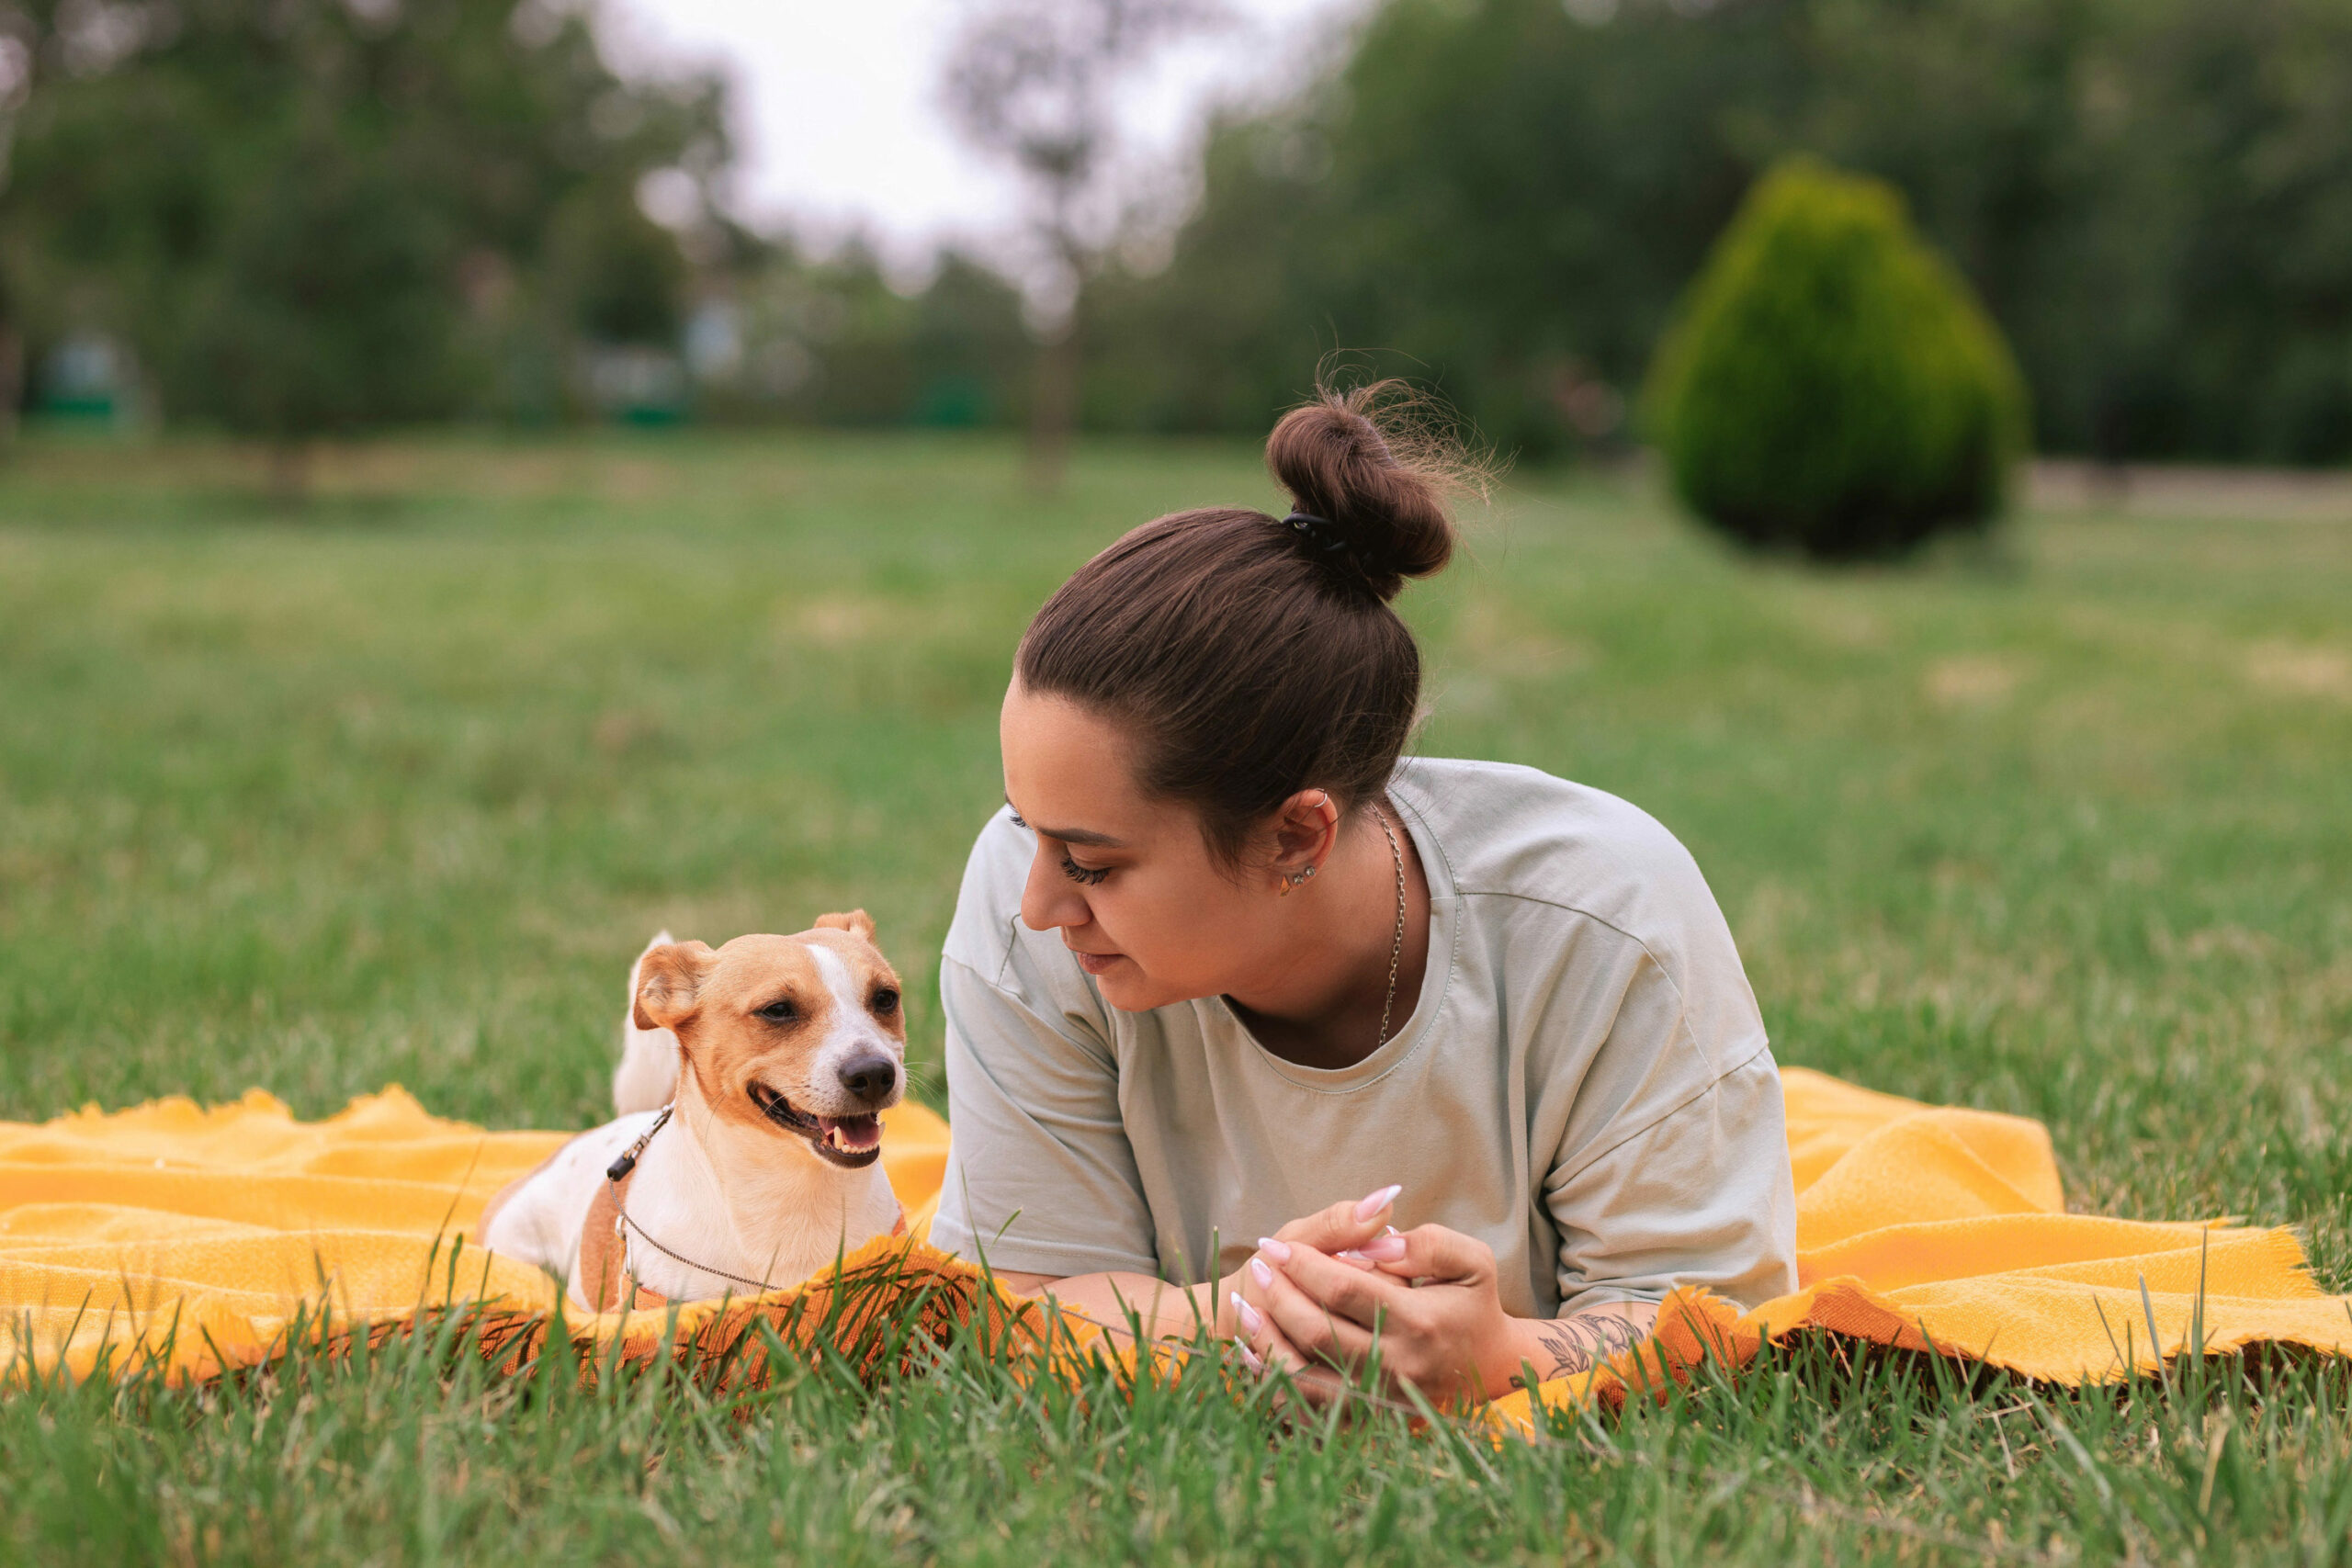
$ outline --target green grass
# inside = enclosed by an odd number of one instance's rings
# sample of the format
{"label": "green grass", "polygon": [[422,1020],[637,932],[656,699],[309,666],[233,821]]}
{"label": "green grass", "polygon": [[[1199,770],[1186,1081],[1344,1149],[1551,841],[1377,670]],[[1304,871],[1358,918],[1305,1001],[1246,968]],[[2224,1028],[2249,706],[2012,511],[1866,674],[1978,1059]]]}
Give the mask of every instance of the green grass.
{"label": "green grass", "polygon": [[[1109,446],[1083,452],[1063,498],[1030,499],[1010,448],[978,439],[684,436],[517,446],[449,440],[340,454],[306,512],[274,513],[246,457],[220,447],[33,444],[0,470],[0,1117],[265,1086],[311,1114],[396,1079],[437,1110],[500,1125],[576,1126],[603,1116],[627,961],[655,926],[718,938],[863,903],[909,980],[916,1056],[936,1063],[935,958],[968,837],[997,798],[993,711],[1023,618],[1072,565],[1135,521],[1181,504],[1273,499],[1244,449]],[[2076,1206],[2105,1213],[2300,1224],[2332,1289],[2352,1277],[2352,526],[2234,518],[2027,517],[1994,557],[1830,576],[1734,561],[1674,521],[1637,485],[1521,475],[1476,528],[1471,559],[1408,601],[1433,665],[1425,751],[1524,761],[1626,795],[1690,843],[1729,915],[1781,1056],[1902,1093],[2040,1116],[2051,1124]],[[1390,1423],[1303,1435],[1196,1385],[1126,1400],[1019,1393],[973,1353],[869,1398],[810,1373],[741,1421],[654,1379],[586,1393],[492,1382],[416,1344],[365,1371],[312,1367],[226,1393],[51,1387],[0,1401],[0,1558],[37,1561],[1070,1561],[2043,1560],[2352,1562],[2352,1395],[2339,1371],[2056,1399],[1995,1380],[1969,1388],[1901,1359],[1847,1367],[1816,1347],[1680,1407],[1494,1454]]]}

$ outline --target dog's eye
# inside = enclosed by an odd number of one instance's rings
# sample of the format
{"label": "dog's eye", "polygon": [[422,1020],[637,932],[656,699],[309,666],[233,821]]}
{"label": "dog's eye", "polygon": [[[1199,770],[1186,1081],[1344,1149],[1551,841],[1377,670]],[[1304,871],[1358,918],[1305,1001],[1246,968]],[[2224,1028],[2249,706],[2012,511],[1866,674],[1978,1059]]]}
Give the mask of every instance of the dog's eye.
{"label": "dog's eye", "polygon": [[774,1023],[782,1024],[797,1021],[800,1017],[799,1010],[789,998],[781,998],[766,1005],[757,1010],[757,1016]]}
{"label": "dog's eye", "polygon": [[897,990],[885,987],[875,992],[871,1001],[872,1010],[878,1014],[887,1015],[896,1010],[899,1004],[900,997]]}

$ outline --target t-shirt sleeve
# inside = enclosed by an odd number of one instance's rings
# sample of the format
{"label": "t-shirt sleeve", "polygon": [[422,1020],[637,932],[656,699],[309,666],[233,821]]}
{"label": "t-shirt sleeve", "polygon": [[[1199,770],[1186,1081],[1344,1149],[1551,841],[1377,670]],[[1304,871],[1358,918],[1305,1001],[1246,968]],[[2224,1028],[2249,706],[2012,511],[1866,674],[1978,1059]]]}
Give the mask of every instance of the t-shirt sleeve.
{"label": "t-shirt sleeve", "polygon": [[1674,989],[1651,967],[1620,1011],[1620,1027],[1651,1033],[1648,1042],[1611,1042],[1626,1055],[1646,1057],[1663,1067],[1620,1102],[1620,1112],[1592,1136],[1574,1137],[1544,1183],[1544,1197],[1559,1235],[1558,1277],[1562,1315],[1606,1302],[1657,1300],[1678,1286],[1704,1287],[1746,1308],[1794,1291],[1794,1200],[1777,1066],[1760,1040],[1741,1064],[1718,1076],[1701,1077],[1694,1090],[1660,1097],[1655,1091],[1679,1077],[1666,1064],[1705,1059],[1682,1010],[1670,1007]]}
{"label": "t-shirt sleeve", "polygon": [[1158,1273],[1153,1224],[1121,1114],[1115,1058],[1086,1018],[1056,1007],[1022,970],[1018,947],[1000,980],[991,980],[951,954],[942,964],[945,1064],[953,1134],[941,1202],[931,1234],[933,1245],[1000,1269],[1062,1277],[1112,1269]]}

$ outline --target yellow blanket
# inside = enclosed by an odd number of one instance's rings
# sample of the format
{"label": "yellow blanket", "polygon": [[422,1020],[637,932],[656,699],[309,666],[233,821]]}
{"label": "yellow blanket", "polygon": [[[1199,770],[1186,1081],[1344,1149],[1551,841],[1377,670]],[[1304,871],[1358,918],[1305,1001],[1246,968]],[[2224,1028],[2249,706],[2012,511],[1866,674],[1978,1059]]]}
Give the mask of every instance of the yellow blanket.
{"label": "yellow blanket", "polygon": [[[560,1133],[493,1133],[433,1117],[396,1088],[318,1123],[300,1122],[266,1093],[209,1110],[175,1099],[109,1115],[90,1109],[39,1125],[0,1124],[0,1309],[19,1351],[80,1374],[150,1361],[195,1377],[266,1358],[299,1315],[325,1302],[342,1323],[395,1324],[420,1307],[496,1301],[522,1314],[546,1314],[557,1292],[540,1271],[458,1243],[491,1194],[561,1144]],[[1925,1107],[1798,1068],[1783,1071],[1799,1205],[1799,1292],[1745,1314],[1695,1292],[1670,1302],[1660,1342],[1679,1364],[1703,1353],[1744,1360],[1760,1342],[1807,1328],[1979,1360],[2045,1380],[2072,1384],[2154,1369],[2200,1335],[2209,1352],[2267,1341],[2352,1355],[2352,1300],[2320,1292],[2290,1232],[2066,1214],[2046,1132],[2038,1122],[1983,1112]],[[887,1117],[885,1165],[921,1235],[942,1184],[948,1130],[937,1117],[910,1104]],[[1539,1389],[1546,1400],[1623,1393],[1629,1359],[1609,1371]],[[923,1279],[968,1278],[969,1271],[918,1247]],[[647,1338],[661,1324],[615,1315],[597,1331]],[[1529,1420],[1524,1394],[1493,1407],[1508,1426]]]}
{"label": "yellow blanket", "polygon": [[[339,1324],[398,1322],[418,1309],[490,1301],[534,1314],[551,1311],[561,1292],[540,1269],[464,1244],[486,1201],[504,1184],[537,1166],[571,1134],[492,1131],[434,1117],[397,1086],[316,1123],[298,1122],[281,1101],[261,1090],[209,1110],[175,1097],[110,1115],[90,1108],[37,1125],[0,1122],[0,1330],[12,1352],[85,1376],[104,1359],[119,1371],[157,1361],[175,1374],[202,1376],[267,1357],[294,1321],[315,1322],[323,1305]],[[885,1167],[913,1223],[926,1227],[944,1177],[948,1129],[933,1112],[909,1103],[885,1116]]]}
{"label": "yellow blanket", "polygon": [[[1861,1089],[1804,1068],[1782,1068],[1797,1205],[1798,1292],[1744,1314],[1702,1292],[1678,1292],[1667,1302],[1657,1339],[1595,1373],[1541,1385],[1535,1396],[1554,1404],[1596,1396],[1611,1401],[1710,1356],[1737,1366],[1770,1342],[1805,1329],[1977,1361],[2062,1385],[2108,1382],[2154,1370],[2183,1351],[2225,1352],[2265,1342],[2352,1356],[2352,1296],[2328,1296],[2311,1278],[2301,1244],[2289,1229],[2238,1228],[2224,1222],[2147,1222],[2066,1213],[2048,1133],[2038,1121],[1928,1105]],[[1529,1426],[1528,1395],[1517,1393],[1489,1408],[1507,1427]]]}

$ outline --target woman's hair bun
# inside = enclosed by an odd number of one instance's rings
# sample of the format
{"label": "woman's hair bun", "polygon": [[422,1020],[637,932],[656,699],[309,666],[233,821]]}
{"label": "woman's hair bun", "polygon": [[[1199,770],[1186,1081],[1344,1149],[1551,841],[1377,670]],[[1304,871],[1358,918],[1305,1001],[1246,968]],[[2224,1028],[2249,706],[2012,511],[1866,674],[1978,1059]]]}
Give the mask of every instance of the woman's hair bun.
{"label": "woman's hair bun", "polygon": [[1402,382],[1391,378],[1343,391],[1326,386],[1280,421],[1267,441],[1266,460],[1276,481],[1293,497],[1296,510],[1327,522],[1373,592],[1385,601],[1395,597],[1407,579],[1432,574],[1449,563],[1456,534],[1445,503],[1447,492],[1478,478],[1455,444],[1436,432],[1429,403]]}

